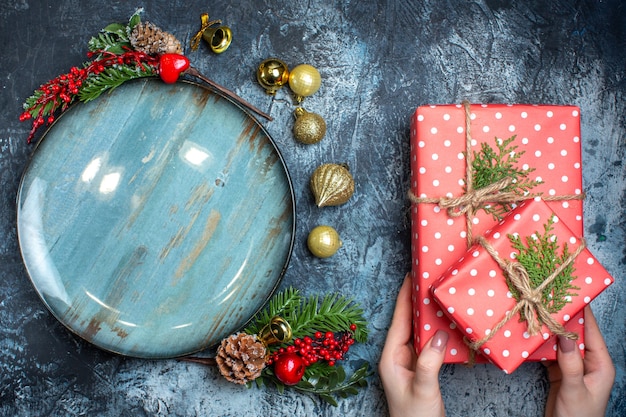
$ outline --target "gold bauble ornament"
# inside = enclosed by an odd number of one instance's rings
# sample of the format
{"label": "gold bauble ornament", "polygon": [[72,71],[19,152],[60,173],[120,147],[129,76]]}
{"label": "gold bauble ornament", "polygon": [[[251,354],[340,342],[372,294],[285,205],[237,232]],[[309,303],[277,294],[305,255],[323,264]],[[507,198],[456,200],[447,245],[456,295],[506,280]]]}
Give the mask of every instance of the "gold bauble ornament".
{"label": "gold bauble ornament", "polygon": [[321,85],[321,77],[319,71],[313,66],[306,64],[301,64],[292,69],[289,75],[289,85],[295,96],[298,103],[300,103],[304,98],[309,96],[318,91]]}
{"label": "gold bauble ornament", "polygon": [[323,118],[319,114],[306,111],[303,107],[298,107],[294,112],[296,119],[293,127],[293,131],[295,139],[304,144],[314,144],[320,141],[324,136],[326,132],[326,124]]}
{"label": "gold bauble ornament", "polygon": [[339,235],[333,227],[325,225],[320,225],[311,230],[308,237],[307,242],[308,247],[312,254],[320,258],[327,258],[335,254],[342,245]]}
{"label": "gold bauble ornament", "polygon": [[289,70],[286,64],[282,61],[276,58],[270,58],[262,61],[257,70],[257,80],[266,91],[267,94],[274,95],[281,87],[289,82]]}
{"label": "gold bauble ornament", "polygon": [[310,180],[310,186],[316,201],[316,205],[319,207],[340,205],[345,203],[350,199],[354,192],[355,188],[354,180],[348,169],[345,165],[335,164],[330,163],[319,166],[313,173]]}

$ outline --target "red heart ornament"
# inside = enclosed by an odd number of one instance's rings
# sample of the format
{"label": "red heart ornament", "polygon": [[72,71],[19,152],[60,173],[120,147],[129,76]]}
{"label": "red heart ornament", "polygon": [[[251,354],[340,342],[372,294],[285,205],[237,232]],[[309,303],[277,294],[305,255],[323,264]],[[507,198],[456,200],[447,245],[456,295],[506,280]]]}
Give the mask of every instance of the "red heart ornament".
{"label": "red heart ornament", "polygon": [[176,82],[182,72],[189,68],[190,64],[189,59],[182,55],[171,53],[167,53],[160,56],[159,63],[159,74],[162,80],[167,84],[171,84]]}

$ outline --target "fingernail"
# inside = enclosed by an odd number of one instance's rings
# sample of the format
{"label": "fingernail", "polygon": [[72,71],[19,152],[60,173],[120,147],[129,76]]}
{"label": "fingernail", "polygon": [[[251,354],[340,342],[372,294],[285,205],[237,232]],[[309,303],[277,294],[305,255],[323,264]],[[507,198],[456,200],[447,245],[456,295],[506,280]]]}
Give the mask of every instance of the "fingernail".
{"label": "fingernail", "polygon": [[442,330],[438,330],[433,337],[431,341],[431,348],[439,352],[443,352],[446,346],[449,337],[448,333]]}
{"label": "fingernail", "polygon": [[576,341],[571,339],[569,339],[563,336],[559,336],[559,344],[560,348],[563,353],[568,353],[573,351],[576,347]]}

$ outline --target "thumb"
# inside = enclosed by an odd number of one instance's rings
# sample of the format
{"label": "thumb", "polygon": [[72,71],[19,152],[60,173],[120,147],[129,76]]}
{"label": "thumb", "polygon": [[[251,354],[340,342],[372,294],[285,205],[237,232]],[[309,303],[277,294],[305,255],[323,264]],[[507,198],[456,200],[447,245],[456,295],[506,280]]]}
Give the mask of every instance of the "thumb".
{"label": "thumb", "polygon": [[562,376],[561,385],[561,392],[570,394],[575,396],[584,389],[584,364],[579,350],[575,341],[559,335],[559,346],[557,356],[558,365],[561,371]]}
{"label": "thumb", "polygon": [[444,360],[445,350],[449,335],[444,330],[438,330],[432,338],[427,343],[422,350],[417,360],[415,374],[414,384],[417,391],[427,395],[439,393],[439,371]]}

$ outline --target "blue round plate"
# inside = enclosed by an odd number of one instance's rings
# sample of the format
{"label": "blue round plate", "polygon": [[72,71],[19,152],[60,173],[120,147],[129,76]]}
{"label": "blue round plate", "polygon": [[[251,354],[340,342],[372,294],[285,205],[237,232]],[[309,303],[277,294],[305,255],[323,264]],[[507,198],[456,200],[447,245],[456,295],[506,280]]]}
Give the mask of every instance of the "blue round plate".
{"label": "blue round plate", "polygon": [[36,290],[53,315],[76,334],[103,349],[128,356],[151,358],[175,357],[192,353],[214,345],[246,324],[274,292],[286,268],[293,247],[295,223],[294,193],[285,164],[269,135],[257,121],[233,103],[200,86],[188,83],[168,85],[152,78],[128,83],[90,103],[76,105],[67,111],[45,135],[23,177],[18,194],[18,233],[23,260]]}

